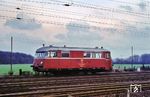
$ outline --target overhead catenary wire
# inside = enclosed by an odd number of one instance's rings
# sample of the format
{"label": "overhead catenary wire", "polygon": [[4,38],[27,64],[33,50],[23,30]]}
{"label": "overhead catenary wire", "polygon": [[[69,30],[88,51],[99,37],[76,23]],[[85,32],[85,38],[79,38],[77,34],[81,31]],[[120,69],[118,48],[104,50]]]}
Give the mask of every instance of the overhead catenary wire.
{"label": "overhead catenary wire", "polygon": [[106,31],[104,30],[111,31],[120,31],[124,30],[120,28],[113,28],[115,27],[110,28],[112,27],[106,28],[108,27],[104,28],[106,27],[94,26],[89,25],[91,26],[89,26],[77,24],[70,23],[58,22],[50,20],[48,21],[40,20],[26,19],[17,19],[16,17],[10,16],[4,16],[0,15],[0,19],[4,19],[15,20],[20,21],[24,22],[22,21],[27,22],[34,22],[38,23],[51,24],[64,26],[68,25],[72,27],[82,28],[87,29],[92,29],[102,31]]}
{"label": "overhead catenary wire", "polygon": [[[50,2],[44,2],[44,1],[41,2],[41,1],[35,1],[35,0],[17,0],[17,1],[24,1],[24,2],[27,2],[30,3],[30,2],[37,3],[37,4],[40,3],[43,4],[44,3],[44,4],[54,4]],[[64,1],[59,1],[59,0],[56,1],[55,0],[50,0],[50,1],[55,1],[55,2],[62,2],[63,4],[68,2],[64,2]],[[149,15],[149,14],[145,14],[145,13],[136,13],[136,14],[140,14],[140,15]],[[113,8],[109,8],[109,11],[114,11],[114,9]],[[130,11],[124,11],[124,10],[121,10],[122,12],[130,12]],[[7,1],[7,3],[11,3]],[[62,6],[62,4],[58,4]],[[13,4],[16,4],[13,2]],[[107,7],[104,7],[104,8],[107,8]],[[6,1],[5,2],[6,3]],[[55,3],[54,3],[55,4]],[[75,5],[75,4],[74,4]],[[90,4],[91,5],[91,4]],[[73,6],[73,5],[72,5]],[[94,6],[94,5],[93,6]],[[96,5],[95,5],[96,6]],[[131,12],[132,13],[132,12]]]}
{"label": "overhead catenary wire", "polygon": [[[66,11],[61,11],[53,9],[47,8],[48,9],[43,9],[42,12],[39,13],[41,14],[35,14],[34,12],[33,15],[41,15],[42,17],[42,15],[43,13],[48,14],[50,14],[46,12],[53,10],[54,12],[59,11],[57,12],[68,13],[69,15],[73,15],[76,14],[74,15],[78,14],[76,15],[83,14],[80,16],[84,16],[82,15],[89,17],[89,18],[92,17],[96,18],[100,19],[98,18],[105,19],[115,20],[122,21],[128,23],[129,22],[143,24],[150,24],[150,23],[146,22],[142,22],[136,21],[126,20],[114,18],[111,18],[99,16],[96,16],[92,15],[94,16],[87,14],[84,15],[83,13],[77,13],[79,12],[75,13],[77,12],[68,11],[64,12]],[[39,9],[39,10],[43,8],[40,8],[39,6],[39,8],[31,6],[24,5],[22,11],[24,8],[24,11],[28,10],[29,11],[36,10],[33,12],[38,11],[37,9]],[[7,5],[3,4],[4,8],[5,6],[8,7],[17,7],[14,5]],[[49,16],[47,15],[43,15],[44,16]],[[8,11],[9,13],[9,10],[5,10]],[[30,13],[31,14],[32,16],[32,13]],[[69,18],[72,19],[74,18]],[[28,12],[27,14],[29,14]],[[70,13],[72,14],[69,14]]]}
{"label": "overhead catenary wire", "polygon": [[[52,14],[46,15],[38,13],[40,14],[36,13],[30,12],[24,12],[25,14],[29,14],[43,16],[48,16],[49,17],[61,19],[61,18],[64,19],[74,20],[81,21],[94,23],[101,24],[106,25],[104,24],[109,25],[113,25],[111,26],[115,25],[119,26],[121,25],[107,23],[105,22],[100,22],[94,21],[90,21],[82,19],[73,18],[62,16],[57,16]],[[1,11],[15,12],[18,12],[16,11],[4,10],[0,10]]]}
{"label": "overhead catenary wire", "polygon": [[[80,20],[88,22],[97,23],[108,25],[113,26],[121,26],[132,27],[133,30],[134,29],[136,28],[133,28],[133,26],[127,25],[119,25],[121,24],[117,25],[119,24],[115,25],[117,24],[107,23],[103,22],[91,21],[88,20],[88,21],[80,19],[77,19],[75,20],[82,21]],[[74,18],[66,17],[59,16],[57,17],[56,18],[61,19],[71,19],[69,20],[74,21]],[[34,15],[32,14],[36,15],[45,16],[45,14],[43,15],[44,14],[40,14],[28,12],[29,13],[25,13],[27,14]],[[150,23],[140,22],[137,21],[136,23],[139,23],[148,24]],[[50,14],[49,18],[50,17],[54,18],[54,15],[52,15]],[[10,10],[7,11],[12,12]],[[32,0],[28,0],[30,1]],[[25,1],[26,1],[27,0],[25,0]],[[46,15],[47,17],[47,14]],[[105,18],[105,17],[104,16],[104,18]],[[49,14],[48,14],[48,15],[49,15]]]}
{"label": "overhead catenary wire", "polygon": [[[62,16],[58,16],[51,14],[46,15],[45,13],[45,15],[43,14],[31,12],[24,12],[25,14],[29,14],[30,16],[30,14],[34,15],[38,16],[37,15],[41,16],[45,16],[53,18],[62,19],[66,19],[72,21],[76,21],[74,20],[79,21],[80,21],[92,23],[100,24],[104,25],[108,25],[114,27],[114,26],[119,27],[119,26],[122,27],[132,27],[130,26],[129,26],[121,24],[115,24],[106,22],[96,21],[87,20],[83,19],[73,18]],[[18,11],[4,10],[0,10],[0,11],[4,11],[7,12],[5,11],[12,12],[16,12]],[[20,18],[18,17],[17,17],[18,19]],[[133,27],[132,28],[133,30]]]}
{"label": "overhead catenary wire", "polygon": [[[60,25],[60,23],[59,23],[55,21],[56,22],[52,21],[54,22],[50,21],[43,21],[39,20],[38,22],[42,23],[51,24],[57,24],[58,25],[59,24]],[[112,27],[114,28],[110,27],[102,30],[109,30],[114,31],[120,30],[120,31],[124,29],[116,28]],[[101,30],[103,29],[101,28],[103,27],[95,26],[90,25],[90,28],[98,30],[98,29]],[[83,27],[78,27],[82,25],[80,25],[76,24],[78,25],[74,24],[70,24],[72,25],[70,26],[82,28],[88,28],[86,27],[81,26]],[[130,31],[134,29],[134,31],[137,29],[134,28],[129,26],[127,27],[126,25],[127,28],[130,27],[130,29],[126,29],[126,31]],[[28,21],[28,22],[32,22],[30,21],[32,20]],[[109,25],[107,24],[105,23],[105,25]],[[30,14],[32,13],[27,13]],[[9,11],[10,11],[10,10],[9,9]],[[53,17],[54,17],[54,16],[53,15]],[[21,18],[20,17],[20,19],[21,19]],[[24,20],[25,20],[25,19],[24,18]],[[73,22],[73,19],[72,20]],[[62,22],[61,24],[62,25]],[[64,24],[65,24],[65,23],[64,22]],[[131,30],[131,28],[132,28],[132,29]],[[118,30],[116,30],[116,29],[117,29]]]}
{"label": "overhead catenary wire", "polygon": [[[105,0],[108,1],[116,3],[128,4],[132,5],[139,6],[138,3],[134,3],[133,0],[132,1],[132,2],[121,0]],[[82,4],[91,5],[94,6],[92,5],[96,6],[98,5],[93,4],[85,3],[87,2],[75,1],[76,0],[72,1],[72,5],[74,2],[77,3]],[[59,2],[64,3],[64,1],[56,0],[48,0],[51,1],[56,2],[61,3]],[[149,6],[150,2],[148,1],[144,1],[145,4],[146,2],[146,6]],[[68,3],[67,1],[66,3]],[[142,2],[142,1],[141,0],[141,2]]]}
{"label": "overhead catenary wire", "polygon": [[[74,3],[71,5],[77,7],[88,8],[97,10],[101,10],[111,12],[122,14],[126,14],[136,16],[142,17],[149,18],[149,14],[142,13],[131,11],[127,11],[113,8],[105,7],[98,5],[100,6],[93,5],[93,4],[89,6],[90,5],[86,5],[75,3]],[[61,6],[66,3],[68,2],[57,1],[59,0],[56,1],[61,3],[56,3],[46,2],[42,1],[41,3],[41,1],[29,0],[17,0],[20,1],[25,2],[29,2],[43,4],[52,4],[61,5]]]}
{"label": "overhead catenary wire", "polygon": [[34,23],[45,24],[50,24],[60,26],[67,26],[67,25],[71,27],[74,27],[78,29],[78,28],[96,30],[104,32],[105,31],[110,32],[108,31],[115,32],[130,31],[131,31],[135,30],[133,31],[137,30],[132,28],[133,29],[127,29],[123,28],[125,29],[120,28],[108,27],[95,26],[89,25],[90,26],[85,25],[70,23],[58,22],[50,20],[46,21],[42,20],[29,19],[25,19],[21,18],[22,19],[17,19],[16,17],[4,16],[0,15],[0,18],[5,19],[9,20],[7,21],[12,20],[12,21],[16,20],[20,22],[34,22],[32,23],[36,22]]}
{"label": "overhead catenary wire", "polygon": [[[37,1],[35,2],[35,0],[28,0],[28,1],[27,0],[18,0],[18,1],[25,1],[25,2],[34,2],[34,3],[46,3],[46,2],[40,2],[40,1]],[[57,0],[57,2],[61,2],[64,3],[63,1],[59,1],[59,0]],[[149,14],[146,15],[149,17]],[[143,13],[141,15],[145,15]],[[51,1],[54,1],[54,0],[51,0]],[[112,11],[115,9],[112,9]],[[55,1],[56,2],[56,1]],[[48,2],[49,3],[49,2]],[[66,2],[65,3],[66,3]],[[59,4],[60,5],[60,4]]]}
{"label": "overhead catenary wire", "polygon": [[[45,14],[41,13],[43,14],[39,13],[29,12],[24,12],[25,14],[29,14],[42,16],[46,16],[54,18],[58,18],[59,20],[59,18],[63,19],[67,19],[81,21],[88,22],[100,24],[114,26],[121,26],[121,25],[110,23],[104,22],[100,22],[96,21],[88,20],[83,19],[73,18],[62,16],[58,16],[51,14],[47,14],[49,15]],[[0,10],[1,11],[15,12],[16,12],[18,11],[4,10]]]}

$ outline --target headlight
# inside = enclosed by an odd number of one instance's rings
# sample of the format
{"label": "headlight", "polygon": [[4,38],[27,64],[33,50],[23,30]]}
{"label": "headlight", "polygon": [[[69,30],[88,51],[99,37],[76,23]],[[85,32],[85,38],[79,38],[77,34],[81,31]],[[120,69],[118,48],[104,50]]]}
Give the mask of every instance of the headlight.
{"label": "headlight", "polygon": [[40,63],[42,66],[43,62],[43,61],[41,61]]}
{"label": "headlight", "polygon": [[39,67],[43,67],[43,61],[41,61],[39,65]]}

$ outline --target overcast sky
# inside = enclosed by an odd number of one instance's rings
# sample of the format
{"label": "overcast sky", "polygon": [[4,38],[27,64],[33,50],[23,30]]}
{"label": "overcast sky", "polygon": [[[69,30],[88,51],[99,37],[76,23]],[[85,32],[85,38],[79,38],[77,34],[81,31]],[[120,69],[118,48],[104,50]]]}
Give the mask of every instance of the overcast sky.
{"label": "overcast sky", "polygon": [[[135,47],[134,48],[134,54],[138,54],[138,55],[146,53],[150,53],[150,0],[0,0],[0,51],[10,51],[10,37],[13,36],[14,40],[14,52],[21,52],[29,54],[34,55],[36,49],[42,46],[42,44],[48,45],[63,46],[63,45],[79,47],[96,47],[96,46],[100,47],[102,46],[112,52],[112,58],[121,57],[127,57],[131,55],[131,46]],[[69,4],[71,6],[65,6],[65,4]]]}

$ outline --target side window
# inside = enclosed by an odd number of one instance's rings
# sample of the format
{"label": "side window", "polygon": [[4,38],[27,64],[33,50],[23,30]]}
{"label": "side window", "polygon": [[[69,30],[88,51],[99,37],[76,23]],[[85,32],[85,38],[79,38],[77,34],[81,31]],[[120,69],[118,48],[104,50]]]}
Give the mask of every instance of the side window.
{"label": "side window", "polygon": [[48,57],[52,56],[50,54],[52,53],[48,52]]}
{"label": "side window", "polygon": [[48,52],[48,56],[54,58],[52,57],[57,57],[57,52],[55,51],[50,51],[52,52]]}
{"label": "side window", "polygon": [[69,51],[62,51],[62,57],[69,57],[69,53],[70,55]]}
{"label": "side window", "polygon": [[101,55],[103,55],[99,52],[85,52],[84,55],[85,58],[101,58]]}
{"label": "side window", "polygon": [[96,58],[96,53],[92,53],[92,58]]}
{"label": "side window", "polygon": [[110,53],[106,53],[106,58],[109,59],[111,58]]}
{"label": "side window", "polygon": [[101,58],[101,53],[99,52],[96,52],[92,53],[92,58]]}
{"label": "side window", "polygon": [[101,58],[101,53],[96,53],[96,57],[94,58]]}

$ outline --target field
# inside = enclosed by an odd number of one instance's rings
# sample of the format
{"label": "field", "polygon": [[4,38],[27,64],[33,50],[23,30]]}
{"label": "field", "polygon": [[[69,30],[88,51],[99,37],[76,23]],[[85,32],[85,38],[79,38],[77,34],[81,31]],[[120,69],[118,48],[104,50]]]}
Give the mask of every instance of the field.
{"label": "field", "polygon": [[[19,69],[22,69],[24,71],[29,71],[33,72],[32,68],[31,67],[32,64],[13,64],[12,68],[15,75],[19,74]],[[0,67],[0,75],[7,75],[10,70],[10,65],[9,64],[5,65],[1,64]]]}
{"label": "field", "polygon": [[[33,64],[13,64],[12,68],[13,66],[13,71],[15,75],[19,74],[19,69],[23,69],[21,70],[26,71],[34,72],[32,69],[31,65]],[[5,65],[1,64],[0,67],[0,75],[7,75],[10,70],[10,65],[9,64]],[[113,69],[119,69],[123,70],[124,68],[128,69],[126,68],[131,68],[131,64],[114,64],[113,67]],[[142,64],[133,64],[134,69],[135,68],[138,68],[142,66]],[[146,64],[145,66],[150,66],[150,64]]]}

